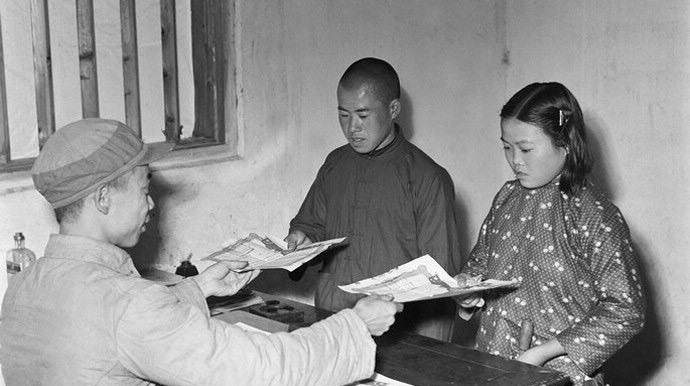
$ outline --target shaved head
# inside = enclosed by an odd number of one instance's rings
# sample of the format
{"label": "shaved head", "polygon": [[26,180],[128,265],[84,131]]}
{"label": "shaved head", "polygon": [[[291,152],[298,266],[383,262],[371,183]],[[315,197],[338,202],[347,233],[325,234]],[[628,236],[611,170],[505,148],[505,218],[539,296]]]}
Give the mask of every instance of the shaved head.
{"label": "shaved head", "polygon": [[380,102],[386,105],[392,100],[400,98],[400,84],[398,76],[393,67],[387,62],[377,58],[368,57],[359,60],[350,65],[342,76],[339,82],[339,86],[347,90],[354,90],[365,84]]}

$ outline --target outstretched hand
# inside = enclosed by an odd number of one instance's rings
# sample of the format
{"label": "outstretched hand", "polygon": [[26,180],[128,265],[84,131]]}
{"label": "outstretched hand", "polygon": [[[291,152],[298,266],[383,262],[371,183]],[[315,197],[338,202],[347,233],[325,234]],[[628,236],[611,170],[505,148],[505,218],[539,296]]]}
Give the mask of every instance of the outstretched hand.
{"label": "outstretched hand", "polygon": [[388,296],[368,296],[358,301],[353,308],[354,311],[366,325],[371,335],[379,336],[386,332],[395,320],[395,313],[403,311],[403,304],[392,302],[392,297]]}
{"label": "outstretched hand", "polygon": [[242,261],[221,261],[209,267],[198,275],[191,278],[196,281],[199,286],[206,297],[211,296],[224,296],[233,295],[258,276],[261,270],[253,270],[245,272],[237,272],[233,271],[246,267],[249,263]]}

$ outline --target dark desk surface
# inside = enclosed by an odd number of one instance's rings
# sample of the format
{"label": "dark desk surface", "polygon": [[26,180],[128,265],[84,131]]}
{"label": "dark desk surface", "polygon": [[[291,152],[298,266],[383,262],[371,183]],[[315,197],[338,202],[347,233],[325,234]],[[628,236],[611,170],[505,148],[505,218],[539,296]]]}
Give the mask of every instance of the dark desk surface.
{"label": "dark desk surface", "polygon": [[[488,354],[452,343],[448,343],[418,335],[396,331],[390,331],[375,339],[377,344],[377,356],[376,371],[391,378],[417,386],[485,385],[504,386],[569,385],[570,381],[561,373]],[[330,315],[328,311],[320,310],[308,305],[265,293],[258,293],[265,300],[277,300],[304,312],[304,321],[299,323],[289,323],[289,329],[292,330],[309,325]]]}

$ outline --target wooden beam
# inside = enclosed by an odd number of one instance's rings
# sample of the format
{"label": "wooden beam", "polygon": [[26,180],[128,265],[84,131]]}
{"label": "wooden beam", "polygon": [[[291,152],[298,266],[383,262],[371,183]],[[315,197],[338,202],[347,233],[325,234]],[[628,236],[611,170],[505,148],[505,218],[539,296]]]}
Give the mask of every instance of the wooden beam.
{"label": "wooden beam", "polygon": [[31,23],[35,88],[38,131],[39,149],[42,148],[45,142],[55,131],[54,97],[53,92],[49,21],[47,5],[47,0],[31,0]]}
{"label": "wooden beam", "polygon": [[9,129],[7,107],[6,86],[5,79],[4,58],[4,54],[2,40],[2,28],[0,23],[0,167],[8,164],[11,160]]}
{"label": "wooden beam", "polygon": [[76,0],[77,28],[81,86],[82,108],[82,116],[85,118],[99,116],[99,103],[95,38],[93,4],[93,0]]}
{"label": "wooden beam", "polygon": [[141,137],[141,114],[138,63],[138,45],[137,40],[136,17],[135,0],[120,0],[121,27],[122,41],[123,68],[124,90],[126,121],[127,125]]}
{"label": "wooden beam", "polygon": [[160,0],[161,14],[161,32],[164,99],[165,125],[165,133],[166,141],[171,142],[178,142],[181,135],[181,128],[179,122],[179,106],[178,81],[176,31],[175,0]]}

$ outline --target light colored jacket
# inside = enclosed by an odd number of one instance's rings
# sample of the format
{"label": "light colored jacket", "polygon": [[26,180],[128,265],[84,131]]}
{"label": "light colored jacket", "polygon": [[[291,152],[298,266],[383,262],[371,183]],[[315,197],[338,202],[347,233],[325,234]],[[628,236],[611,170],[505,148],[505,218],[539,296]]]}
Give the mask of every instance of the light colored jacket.
{"label": "light colored jacket", "polygon": [[128,254],[115,246],[83,237],[52,235],[42,259],[18,275],[8,289],[2,307],[3,320],[0,326],[0,358],[7,386],[29,385],[189,385],[326,386],[342,384],[368,377],[373,373],[376,347],[361,319],[351,310],[345,310],[311,326],[293,332],[268,335],[246,332],[230,324],[210,318],[204,296],[195,281],[187,279],[171,288],[140,278]]}

